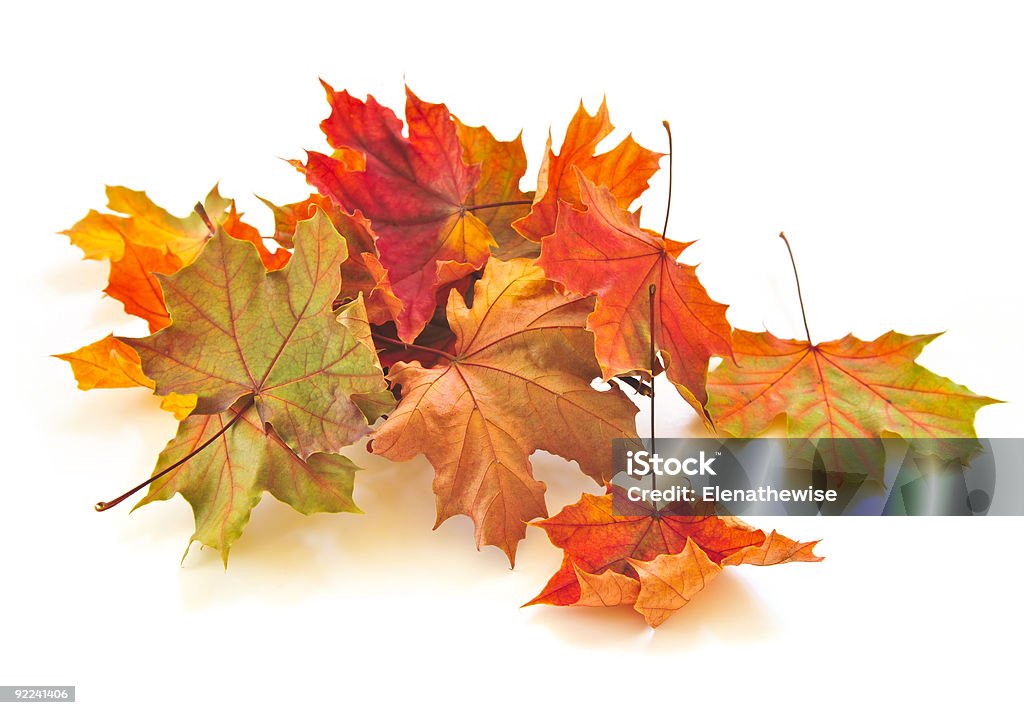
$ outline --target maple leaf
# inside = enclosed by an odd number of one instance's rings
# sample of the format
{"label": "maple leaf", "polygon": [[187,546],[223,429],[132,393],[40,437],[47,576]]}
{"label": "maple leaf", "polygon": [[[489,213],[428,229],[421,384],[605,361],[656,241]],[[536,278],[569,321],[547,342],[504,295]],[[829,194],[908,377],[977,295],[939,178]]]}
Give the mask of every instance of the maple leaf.
{"label": "maple leaf", "polygon": [[[145,193],[117,186],[107,186],[108,208],[122,215],[91,211],[64,234],[83,251],[87,259],[110,260],[109,282],[105,292],[123,304],[126,312],[146,320],[151,331],[164,327],[169,321],[161,290],[154,274],[172,274],[185,265],[185,258],[195,258],[192,248],[205,242],[210,231],[201,217],[194,213],[185,218],[175,217],[152,202]],[[215,186],[204,202],[208,215],[220,218],[227,210],[229,202],[221,197]]]}
{"label": "maple leaf", "polygon": [[[202,216],[195,212],[184,218],[175,217],[154,203],[145,193],[118,186],[107,186],[108,207],[115,215],[91,211],[64,234],[83,251],[87,259],[110,260],[110,272],[106,294],[124,304],[125,312],[145,319],[152,333],[169,324],[169,317],[156,274],[169,275],[193,261],[211,235],[211,230]],[[257,230],[242,221],[233,201],[222,197],[214,186],[201,206],[212,223],[221,224],[231,235],[255,244],[268,268],[280,268],[290,255],[285,250],[272,254],[265,247]]]}
{"label": "maple leaf", "polygon": [[139,386],[152,388],[153,382],[142,372],[140,360],[135,350],[111,335],[70,353],[59,354],[54,356],[66,361],[71,367],[79,388],[83,390],[98,388],[118,388]]}
{"label": "maple leaf", "polygon": [[324,211],[333,221],[341,211],[330,199],[315,193],[300,201],[288,204],[278,205],[262,197],[258,197],[273,213],[275,225],[274,241],[287,248],[294,248],[294,235],[299,222],[310,218],[318,207]]}
{"label": "maple leaf", "polygon": [[[333,157],[310,151],[305,165],[296,164],[318,191],[349,211],[360,210],[369,220],[378,237],[377,248],[392,289],[402,305],[396,321],[401,339],[410,343],[429,321],[435,309],[437,289],[483,266],[495,241],[485,223],[474,214],[469,198],[474,190],[492,191],[489,185],[480,190],[481,166],[465,164],[456,124],[445,105],[423,102],[407,88],[406,115],[409,137],[402,136],[402,122],[370,95],[364,103],[343,91],[339,93],[324,82],[332,113],[321,125],[330,144],[343,152]],[[360,158],[353,162],[352,152]]]}
{"label": "maple leaf", "polygon": [[387,272],[380,263],[376,247],[376,237],[368,220],[358,210],[350,214],[337,206],[328,198],[312,193],[308,198],[296,203],[278,206],[264,199],[264,203],[272,209],[275,219],[275,241],[291,248],[297,222],[310,218],[317,208],[322,209],[346,241],[349,254],[341,266],[342,289],[337,301],[351,300],[362,293],[370,323],[381,324],[395,320],[402,308],[401,303],[392,290]]}
{"label": "maple leaf", "polygon": [[181,493],[192,507],[195,519],[195,531],[188,545],[196,541],[220,551],[225,567],[232,544],[240,537],[264,491],[304,514],[319,512],[361,512],[352,499],[354,477],[358,467],[343,455],[317,453],[304,460],[294,453],[268,424],[249,408],[251,396],[226,411],[212,415],[193,415],[182,422],[176,435],[161,453],[153,474],[171,470],[152,483],[147,494],[134,508]]}
{"label": "maple leaf", "polygon": [[234,201],[232,199],[228,212],[221,225],[225,232],[231,237],[251,243],[256,249],[264,266],[268,270],[278,270],[286,265],[291,256],[290,252],[282,248],[272,252],[266,248],[259,230],[241,220],[242,214],[237,209]]}
{"label": "maple leaf", "polygon": [[191,414],[195,408],[196,402],[196,396],[191,394],[180,394],[173,392],[161,398],[160,407],[166,411],[171,412],[177,420],[182,421]]}
{"label": "maple leaf", "polygon": [[[879,438],[885,431],[913,441],[914,449],[948,458],[959,456],[963,449],[963,439],[976,437],[973,423],[977,409],[1000,401],[975,394],[967,388],[930,371],[915,362],[926,345],[936,338],[938,334],[909,336],[891,331],[870,342],[847,335],[842,339],[814,344],[809,341],[780,339],[770,333],[735,330],[732,338],[735,362],[725,361],[708,376],[709,409],[719,429],[739,437],[754,437],[766,431],[775,418],[785,414],[787,436],[815,439]],[[829,471],[850,471],[844,466],[856,459],[860,471],[879,472],[884,455],[879,443],[877,450],[864,443],[858,453],[847,456],[824,454]]]}
{"label": "maple leaf", "polygon": [[473,212],[488,228],[497,245],[491,249],[491,254],[503,260],[521,257],[537,258],[539,247],[533,242],[527,241],[512,227],[513,223],[529,213],[534,193],[520,191],[519,185],[526,169],[527,162],[520,135],[511,141],[498,141],[486,127],[467,126],[453,116],[465,164],[480,166],[480,178],[477,185],[466,197],[466,203],[480,207]]}
{"label": "maple leaf", "polygon": [[973,423],[978,409],[1001,401],[979,395],[915,363],[924,348],[940,334],[908,336],[891,331],[868,343],[852,336],[817,344],[812,341],[793,251],[784,233],[780,233],[791,260],[807,341],[781,339],[769,333],[738,330],[734,332],[734,360],[724,362],[708,376],[709,410],[722,430],[739,437],[755,437],[766,430],[774,419],[785,414],[787,436],[811,440],[830,439],[822,455],[824,466],[829,472],[881,475],[884,465],[883,431],[909,440],[914,451],[948,460],[966,457],[976,436]]}
{"label": "maple leaf", "polygon": [[658,169],[661,153],[651,151],[637,144],[630,135],[608,152],[594,156],[597,144],[613,131],[605,100],[596,115],[589,115],[581,102],[567,129],[559,154],[553,152],[550,131],[533,206],[528,215],[516,221],[513,226],[521,235],[534,242],[539,242],[554,231],[561,201],[577,207],[580,200],[579,185],[572,171],[573,167],[581,171],[592,182],[608,189],[621,209],[625,209],[648,188],[648,181]]}
{"label": "maple leaf", "polygon": [[[175,217],[154,203],[145,193],[118,186],[107,186],[108,208],[116,214],[108,214],[92,211],[72,228],[64,232],[73,244],[81,248],[88,259],[117,261],[121,259],[128,244],[155,249],[162,253],[174,253],[184,264],[193,260],[207,240],[210,230],[201,216],[194,212],[183,218]],[[202,204],[209,218],[218,224],[226,214],[232,201],[221,197],[215,185]]]}
{"label": "maple leaf", "polygon": [[620,207],[610,190],[594,185],[578,168],[574,170],[579,183],[579,209],[563,204],[554,232],[543,240],[539,264],[547,276],[577,293],[597,295],[596,307],[586,326],[595,333],[597,354],[604,378],[637,371],[650,372],[651,319],[649,286],[655,286],[654,342],[666,362],[666,375],[701,415],[705,414],[707,366],[711,355],[730,355],[730,327],[725,316],[726,306],[710,299],[692,267],[677,261],[681,253],[691,244],[675,242],[639,227],[637,217]]}
{"label": "maple leaf", "polygon": [[122,339],[139,352],[146,375],[155,381],[157,395],[173,392],[197,394],[196,414],[218,414],[250,394],[260,417],[303,459],[316,452],[335,452],[367,433],[367,421],[380,416],[379,404],[390,399],[373,349],[333,314],[332,305],[341,288],[340,266],[346,256],[345,243],[325,214],[318,210],[311,219],[300,223],[295,239],[295,253],[284,269],[267,273],[252,245],[232,238],[220,229],[194,263],[160,281],[174,322],[168,327],[144,339]]}
{"label": "maple leaf", "polygon": [[686,604],[725,566],[745,564],[770,565],[796,561],[821,561],[812,551],[817,542],[800,543],[773,532],[768,535],[733,517],[690,516],[655,511],[647,505],[612,496],[617,487],[610,486],[606,495],[583,494],[579,501],[564,508],[558,515],[533,524],[544,529],[553,544],[564,550],[563,564],[537,596],[525,605],[594,606],[632,605],[654,628]]}
{"label": "maple leaf", "polygon": [[[60,354],[53,356],[69,362],[79,389],[142,387],[152,389],[155,385],[142,371],[140,360],[135,350],[111,335],[70,353]],[[195,405],[195,396],[172,393],[162,398],[161,408],[173,413],[178,420],[182,420],[190,414]]]}
{"label": "maple leaf", "polygon": [[[146,320],[151,332],[165,327],[170,321],[157,274],[171,275],[193,260],[210,236],[210,229],[206,222],[216,220],[230,235],[254,244],[268,269],[281,268],[291,255],[286,251],[269,252],[255,228],[243,222],[233,200],[223,199],[215,186],[201,205],[206,218],[195,212],[184,218],[175,217],[151,201],[145,193],[117,186],[107,187],[108,207],[119,214],[106,214],[93,211],[64,233],[90,259],[110,261],[109,281],[105,293],[123,303],[126,312]],[[143,374],[137,352],[112,335],[70,353],[56,355],[71,365],[80,389],[115,388],[140,386],[152,389],[154,382]],[[195,396],[171,393],[162,397],[161,406],[180,420],[190,414],[195,405]]]}
{"label": "maple leaf", "polygon": [[437,525],[456,514],[467,514],[475,522],[478,548],[486,543],[503,549],[514,565],[516,545],[525,535],[525,522],[546,514],[544,484],[534,479],[529,457],[538,448],[578,462],[582,471],[601,483],[611,478],[611,438],[635,438],[635,405],[615,386],[601,393],[590,386],[601,371],[593,355],[593,336],[583,326],[593,304],[592,298],[562,294],[528,258],[506,262],[491,258],[475,290],[471,309],[457,291],[450,292],[446,316],[456,336],[454,354],[446,354],[436,367],[426,368],[416,362],[394,364],[387,378],[402,389],[402,399],[387,421],[375,431],[372,451],[393,460],[407,460],[423,452],[435,469],[434,489],[437,505]]}

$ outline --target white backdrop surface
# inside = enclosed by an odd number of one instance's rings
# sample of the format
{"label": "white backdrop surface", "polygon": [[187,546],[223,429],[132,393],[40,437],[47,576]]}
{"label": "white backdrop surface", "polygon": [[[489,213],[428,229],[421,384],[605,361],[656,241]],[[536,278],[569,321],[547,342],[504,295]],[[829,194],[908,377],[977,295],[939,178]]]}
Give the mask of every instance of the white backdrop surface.
{"label": "white backdrop surface", "polygon": [[[104,203],[103,184],[134,187],[181,216],[216,182],[265,233],[273,223],[254,192],[283,204],[308,192],[302,177],[280,160],[327,148],[317,124],[329,113],[318,78],[401,109],[403,79],[426,101],[444,101],[465,123],[485,124],[503,140],[522,130],[531,164],[523,187],[532,189],[550,124],[557,144],[580,98],[593,111],[606,95],[617,133],[663,151],[662,118],[674,125],[676,170],[670,235],[699,242],[684,254],[736,326],[800,338],[803,329],[780,229],[793,241],[815,339],[947,331],[922,356],[924,366],[1008,403],[983,409],[976,424],[982,436],[1024,436],[1021,311],[1024,177],[1024,16],[1012,4],[754,3],[691,5],[650,3],[368,4],[290,2],[275,8],[182,2],[174,5],[31,3],[9,8],[0,46],[4,103],[0,124],[4,253],[4,471],[0,485],[0,684],[76,684],[79,712],[240,710],[481,712],[730,708],[857,711],[904,704],[1007,711],[1020,691],[1014,645],[1022,639],[1020,519],[792,519],[755,522],[802,539],[822,538],[823,564],[734,569],[654,633],[630,610],[522,608],[557,567],[560,553],[532,529],[512,572],[498,550],[475,551],[468,519],[454,519],[433,533],[432,470],[423,458],[395,465],[352,448],[362,467],[355,494],[366,515],[301,516],[266,496],[224,570],[216,553],[195,549],[178,565],[192,527],[184,500],[96,515],[91,505],[143,479],[176,425],[142,390],[77,392],[66,364],[48,357],[114,333],[142,335],[144,326],[101,295],[106,271],[55,234]],[[595,487],[570,463],[538,454],[535,472],[548,484],[551,513]],[[664,170],[642,201],[646,224],[659,228],[668,185]],[[683,404],[659,407],[660,429],[667,435],[689,423]]]}

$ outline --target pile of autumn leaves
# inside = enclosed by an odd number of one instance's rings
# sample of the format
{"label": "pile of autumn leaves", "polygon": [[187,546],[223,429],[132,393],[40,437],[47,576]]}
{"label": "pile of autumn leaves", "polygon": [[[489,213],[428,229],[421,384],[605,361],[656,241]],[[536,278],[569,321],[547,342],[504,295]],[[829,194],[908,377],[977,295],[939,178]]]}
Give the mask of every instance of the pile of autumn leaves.
{"label": "pile of autumn leaves", "polygon": [[[649,376],[651,329],[667,377],[709,426],[736,436],[756,436],[784,413],[791,434],[807,437],[879,437],[884,431],[907,437],[972,437],[975,410],[991,402],[913,362],[931,336],[885,335],[870,343],[850,337],[818,345],[730,328],[724,306],[709,297],[692,267],[678,261],[687,246],[642,228],[628,208],[644,191],[662,156],[627,138],[607,153],[595,154],[597,144],[613,130],[604,104],[593,117],[580,106],[557,153],[549,141],[534,194],[519,190],[527,162],[520,140],[497,141],[486,128],[465,126],[444,107],[407,94],[406,125],[371,97],[364,101],[326,87],[332,114],[320,125],[335,152],[292,162],[318,192],[300,203],[274,206],[276,252],[215,188],[191,216],[176,219],[138,192],[108,187],[109,213],[91,212],[66,233],[88,258],[110,261],[108,294],[147,322],[152,334],[142,338],[106,338],[66,355],[81,388],[142,386],[154,390],[182,424],[159,458],[153,474],[183,463],[152,483],[141,504],[183,494],[196,514],[193,540],[220,550],[225,560],[265,490],[304,513],[358,511],[351,497],[356,466],[339,451],[372,432],[371,451],[397,461],[424,454],[433,466],[438,524],[457,513],[472,517],[479,545],[498,545],[511,559],[532,520],[565,552],[563,565],[533,603],[596,605],[632,604],[654,626],[681,607],[726,565],[814,560],[813,547],[752,528],[735,519],[654,514],[639,504],[635,513],[612,513],[612,494],[584,497],[546,520],[545,485],[534,478],[529,456],[539,448],[573,461],[601,485],[612,479],[610,440],[637,437],[634,402],[614,383],[602,391],[591,386],[596,377]],[[648,318],[650,285],[657,287],[653,327]],[[726,361],[708,376],[713,355]]]}

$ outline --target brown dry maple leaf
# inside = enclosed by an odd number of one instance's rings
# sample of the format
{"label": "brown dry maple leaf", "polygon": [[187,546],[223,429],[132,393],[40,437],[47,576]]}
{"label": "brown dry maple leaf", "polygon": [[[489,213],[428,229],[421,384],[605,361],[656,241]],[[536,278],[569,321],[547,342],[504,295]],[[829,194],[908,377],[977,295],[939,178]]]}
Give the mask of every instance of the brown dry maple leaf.
{"label": "brown dry maple leaf", "polygon": [[621,208],[610,191],[593,183],[578,169],[574,169],[579,187],[579,209],[563,202],[554,232],[543,239],[539,263],[546,275],[578,293],[597,295],[596,307],[586,326],[595,333],[597,354],[604,378],[640,371],[650,372],[651,319],[649,287],[655,286],[654,344],[665,360],[667,376],[699,413],[705,416],[707,368],[711,355],[730,355],[730,326],[726,319],[726,306],[711,299],[698,279],[694,267],[678,262],[679,255],[691,244],[672,241],[639,226],[637,216]]}
{"label": "brown dry maple leaf", "polygon": [[538,187],[530,214],[513,224],[515,229],[529,240],[537,242],[554,231],[560,202],[578,206],[580,198],[578,183],[572,169],[577,168],[592,182],[609,190],[620,208],[625,209],[647,189],[649,180],[658,169],[661,153],[651,151],[637,144],[630,135],[608,152],[594,156],[597,145],[615,129],[610,121],[606,103],[603,99],[596,115],[589,115],[581,102],[568,127],[559,154],[554,153],[549,132],[545,155],[538,179]]}
{"label": "brown dry maple leaf", "polygon": [[471,309],[456,290],[450,293],[446,314],[457,339],[452,354],[445,354],[437,366],[428,369],[415,362],[394,364],[387,379],[402,388],[402,401],[373,437],[373,452],[394,460],[407,460],[422,452],[436,469],[437,525],[455,514],[470,515],[476,526],[478,547],[487,543],[502,548],[513,563],[517,542],[524,537],[526,521],[547,514],[544,499],[545,485],[534,479],[528,455],[539,449],[579,462],[582,471],[602,483],[611,478],[611,439],[635,437],[635,405],[615,386],[604,392],[591,388],[591,383],[601,372],[593,353],[593,335],[583,327],[593,299],[561,294],[527,258],[505,262],[491,258],[475,290]]}
{"label": "brown dry maple leaf", "polygon": [[533,524],[544,529],[552,543],[565,551],[562,565],[538,596],[525,605],[594,606],[632,605],[655,628],[690,600],[727,565],[771,565],[795,561],[821,561],[812,551],[817,542],[800,543],[773,532],[768,535],[733,517],[689,516],[657,512],[647,505],[622,498],[613,500],[613,491],[619,487],[609,486],[609,493],[599,496],[584,494],[578,502],[564,508],[558,515]]}

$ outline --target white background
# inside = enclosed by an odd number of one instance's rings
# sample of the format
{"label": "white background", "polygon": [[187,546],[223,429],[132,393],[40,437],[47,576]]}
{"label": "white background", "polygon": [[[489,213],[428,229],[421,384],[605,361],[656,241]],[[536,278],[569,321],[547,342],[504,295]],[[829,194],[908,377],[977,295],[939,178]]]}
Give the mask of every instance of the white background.
{"label": "white background", "polygon": [[[96,515],[91,505],[144,479],[175,425],[142,390],[78,392],[66,365],[50,357],[114,332],[142,335],[144,326],[101,295],[106,271],[55,234],[103,203],[105,182],[142,189],[181,216],[217,181],[266,233],[272,220],[253,192],[282,203],[306,195],[303,178],[279,159],[326,147],[317,123],[329,113],[317,77],[400,108],[404,78],[424,100],[443,101],[466,123],[485,123],[502,139],[524,128],[533,187],[548,125],[558,141],[580,97],[592,111],[606,93],[618,133],[663,150],[662,118],[672,121],[677,144],[671,236],[700,242],[684,255],[738,326],[798,338],[803,332],[780,228],[790,237],[801,269],[813,337],[948,330],[921,358],[928,368],[1009,403],[983,409],[976,424],[983,436],[1024,436],[1021,312],[1024,168],[1023,17],[1012,4],[728,3],[697,9],[650,3],[420,3],[409,7],[288,2],[273,9],[224,9],[183,2],[168,6],[21,3],[6,10],[0,53],[4,103],[2,122],[4,458],[0,499],[0,684],[77,684],[81,712],[262,710],[287,706],[297,711],[488,711],[743,708],[813,712],[941,703],[944,708],[1017,709],[1022,580],[1019,519],[808,519],[757,523],[803,539],[822,538],[823,564],[734,569],[654,633],[630,610],[521,608],[557,567],[560,553],[533,529],[512,572],[496,548],[475,552],[468,519],[455,519],[434,533],[430,467],[423,458],[397,466],[352,449],[364,468],[355,493],[366,514],[302,517],[267,496],[223,571],[217,554],[196,549],[178,565],[193,525],[184,500]],[[570,465],[542,454],[534,460],[555,512],[589,483]],[[663,171],[643,200],[646,224],[659,228],[668,184]],[[666,436],[687,421],[679,402],[660,415]]]}

